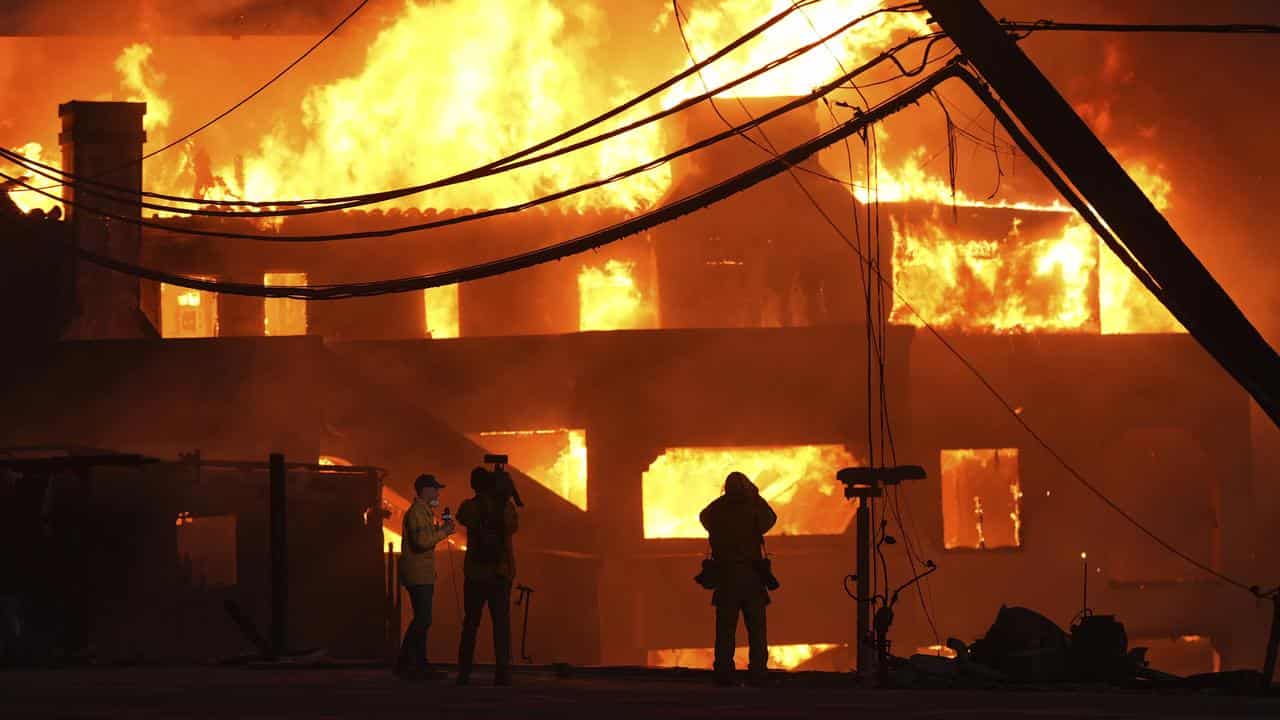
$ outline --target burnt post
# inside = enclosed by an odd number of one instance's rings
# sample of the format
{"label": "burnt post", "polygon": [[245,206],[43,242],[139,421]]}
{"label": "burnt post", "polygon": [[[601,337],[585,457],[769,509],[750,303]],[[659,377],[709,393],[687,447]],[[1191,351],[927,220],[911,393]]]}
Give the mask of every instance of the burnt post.
{"label": "burnt post", "polygon": [[273,656],[279,658],[287,652],[288,576],[287,567],[287,498],[286,485],[287,475],[283,453],[272,453],[269,458],[269,517],[270,539],[271,603],[271,647]]}
{"label": "burnt post", "polygon": [[979,0],[921,0],[924,7],[992,87],[1086,201],[1110,227],[1139,264],[1164,291],[1162,301],[1224,369],[1244,387],[1274,422],[1280,426],[1280,358],[1091,130]]}
{"label": "burnt post", "polygon": [[[59,106],[62,130],[59,136],[64,171],[103,185],[66,186],[67,213],[77,247],[126,262],[138,263],[142,260],[141,227],[123,220],[104,217],[101,212],[128,219],[141,219],[142,154],[146,136],[143,126],[146,103],[72,101]],[[83,262],[77,262],[75,274],[75,316],[65,334],[72,339],[158,337],[159,285]]]}

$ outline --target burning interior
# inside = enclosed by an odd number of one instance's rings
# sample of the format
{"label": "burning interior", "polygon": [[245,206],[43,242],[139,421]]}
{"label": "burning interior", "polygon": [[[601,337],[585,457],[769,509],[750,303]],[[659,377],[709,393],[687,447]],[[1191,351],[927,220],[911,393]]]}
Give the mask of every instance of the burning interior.
{"label": "burning interior", "polygon": [[[8,442],[72,439],[145,452],[332,454],[391,470],[382,492],[383,542],[394,550],[415,475],[430,468],[446,482],[445,505],[467,497],[465,474],[487,452],[508,454],[528,504],[518,540],[523,578],[538,589],[529,642],[540,661],[707,666],[708,598],[689,580],[706,547],[697,511],[717,495],[729,470],[747,472],[780,515],[768,545],[785,580],[770,621],[773,661],[782,667],[849,669],[853,608],[836,583],[851,568],[854,504],[843,499],[835,471],[869,462],[878,432],[865,408],[882,397],[900,458],[922,458],[931,480],[893,493],[890,520],[944,567],[925,592],[956,637],[980,634],[1001,597],[1071,618],[1078,547],[1100,558],[1100,604],[1147,619],[1132,631],[1145,637],[1214,637],[1165,648],[1192,664],[1241,662],[1255,643],[1229,614],[1208,619],[1202,610],[1222,589],[1148,556],[1138,537],[1097,517],[1090,498],[996,411],[988,398],[921,329],[927,321],[963,349],[1045,429],[1084,456],[1106,489],[1183,520],[1195,554],[1221,566],[1247,556],[1245,529],[1224,519],[1248,510],[1232,491],[1249,482],[1249,407],[1246,395],[1212,366],[1177,322],[1075,216],[1028,173],[1006,177],[998,197],[956,183],[922,151],[937,122],[902,119],[702,211],[589,253],[509,275],[419,291],[327,303],[239,296],[144,282],[114,286],[84,272],[73,285],[89,297],[68,338],[128,340],[98,349],[71,342],[3,397],[12,406],[38,409],[2,428]],[[526,147],[647,86],[651,69],[606,79],[586,70],[625,52],[606,43],[604,3],[503,0],[481,14],[466,2],[402,2],[352,31],[358,39],[323,64],[299,67],[259,116],[215,128],[146,164],[138,189],[238,202],[362,193],[440,178]],[[193,277],[288,287],[428,274],[511,255],[600,228],[727,178],[846,119],[829,106],[803,106],[726,141],[555,203],[473,222],[468,217],[617,173],[761,115],[907,35],[929,31],[919,13],[881,14],[858,32],[702,104],[557,160],[356,210],[286,217],[221,219],[148,212],[133,260]],[[214,103],[194,80],[226,62],[275,65],[297,38],[162,36],[134,44],[103,37],[0,37],[0,57],[78,56],[74,82],[35,90],[0,139],[30,159],[69,169],[89,146],[102,167],[124,165],[171,138]],[[710,88],[731,81],[875,5],[869,0],[832,0],[784,23],[705,73]],[[176,551],[208,587],[236,587],[235,518],[214,514],[179,522]],[[781,6],[763,2],[695,4],[685,27],[694,57],[705,57]],[[221,230],[278,237],[390,228],[439,221],[443,226],[362,243],[258,243],[188,236],[186,230]],[[71,96],[146,104],[132,137],[93,144],[78,134],[125,106],[62,105],[60,136],[54,110]],[[1158,206],[1191,203],[1138,146],[1124,160]],[[11,194],[24,211],[67,214],[60,231],[99,248],[82,210],[33,193]],[[937,646],[921,609],[904,603],[895,629],[902,647]],[[878,390],[868,388],[867,325],[883,328],[887,374]],[[449,655],[459,608],[439,597],[432,654]],[[890,287],[877,300],[875,278],[830,225],[878,260]],[[63,414],[35,399],[57,387],[97,388],[93,398],[62,397]],[[705,91],[693,77],[653,101],[655,111]],[[461,563],[461,543],[442,550],[440,587]],[[673,44],[663,62],[678,70],[689,62]],[[885,572],[910,576],[905,558],[892,558]]]}

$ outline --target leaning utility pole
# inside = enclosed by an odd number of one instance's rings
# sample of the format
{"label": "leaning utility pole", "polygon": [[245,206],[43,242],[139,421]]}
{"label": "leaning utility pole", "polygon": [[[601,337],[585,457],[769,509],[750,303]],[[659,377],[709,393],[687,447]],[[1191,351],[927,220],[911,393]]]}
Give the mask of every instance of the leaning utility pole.
{"label": "leaning utility pole", "polygon": [[979,0],[922,0],[922,5],[993,88],[1024,127],[1162,290],[1161,300],[1204,348],[1244,387],[1276,424],[1280,426],[1280,358],[1183,242],[1171,226],[1078,115]]}

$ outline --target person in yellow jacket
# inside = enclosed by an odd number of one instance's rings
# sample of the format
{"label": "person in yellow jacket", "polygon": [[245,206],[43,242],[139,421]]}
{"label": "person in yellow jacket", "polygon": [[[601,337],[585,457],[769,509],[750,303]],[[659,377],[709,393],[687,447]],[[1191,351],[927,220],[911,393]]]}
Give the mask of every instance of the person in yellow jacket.
{"label": "person in yellow jacket", "polygon": [[434,508],[439,505],[439,491],[444,487],[433,475],[423,474],[417,478],[414,485],[416,494],[414,501],[404,516],[402,530],[402,545],[399,569],[400,581],[409,595],[413,611],[413,618],[404,636],[399,656],[394,671],[396,675],[408,679],[426,678],[431,674],[426,654],[427,634],[432,621],[433,594],[436,577],[434,553],[436,545],[454,533],[455,526],[451,518],[437,524]]}

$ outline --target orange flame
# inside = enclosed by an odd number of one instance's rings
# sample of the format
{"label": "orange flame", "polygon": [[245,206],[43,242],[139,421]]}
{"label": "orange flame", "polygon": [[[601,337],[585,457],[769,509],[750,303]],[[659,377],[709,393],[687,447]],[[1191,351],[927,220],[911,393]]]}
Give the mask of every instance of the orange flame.
{"label": "orange flame", "polygon": [[896,290],[891,319],[897,323],[921,325],[921,317],[937,327],[993,332],[1086,331],[1097,326],[1097,318],[1089,297],[1097,265],[1097,244],[1090,230],[1082,223],[1068,223],[1060,236],[1025,238],[1016,217],[1003,241],[976,240],[958,241],[935,218],[915,223],[890,218],[894,236],[893,282]]}
{"label": "orange flame", "polygon": [[489,451],[510,455],[513,465],[537,482],[582,510],[587,510],[587,443],[585,429],[538,429],[533,430],[499,431],[483,432],[470,437]]}
{"label": "orange flame", "polygon": [[603,268],[584,265],[578,275],[580,310],[579,327],[580,331],[636,329],[657,327],[657,312],[654,303],[643,295],[637,284],[634,274],[636,263],[631,261],[607,260]]}
{"label": "orange flame", "polygon": [[[924,14],[891,12],[876,15],[821,47],[733,89],[727,96],[752,97],[792,96],[807,94],[815,87],[842,74],[841,64],[848,69],[863,63],[884,50],[897,37],[930,33]],[[881,7],[881,0],[830,0],[802,8],[769,29],[761,36],[708,67],[701,73],[706,85],[695,75],[672,91],[678,99],[695,96],[754,70],[828,33],[846,23]],[[721,0],[717,3],[699,3],[686,10],[685,34],[696,58],[704,59],[757,25],[791,7],[791,0]],[[659,18],[659,29],[667,29],[674,19],[668,8]]]}
{"label": "orange flame", "polygon": [[[566,4],[543,0],[496,0],[479,7],[465,2],[428,3],[406,0],[402,13],[369,44],[363,68],[354,75],[311,89],[300,107],[301,140],[283,124],[264,137],[239,168],[227,165],[218,172],[232,196],[254,199],[332,195],[336,192],[367,192],[409,185],[474,167],[549,137],[634,93],[613,74],[589,72],[604,51],[603,10],[588,4]],[[535,166],[397,201],[400,206],[479,208],[505,205],[637,165],[662,153],[662,135],[655,124],[618,138]],[[573,208],[606,207],[638,208],[654,202],[669,186],[669,169],[664,167],[573,197]]]}
{"label": "orange flame", "polygon": [[707,536],[698,519],[700,510],[721,494],[725,477],[733,470],[744,472],[756,485],[778,515],[778,521],[769,535],[839,534],[844,531],[856,510],[856,506],[843,500],[834,474],[841,468],[857,464],[852,455],[841,445],[807,445],[783,447],[745,447],[723,448],[690,447],[670,448],[653,462],[642,476],[644,534],[646,538],[701,538]]}
{"label": "orange flame", "polygon": [[944,546],[948,549],[961,547],[979,549],[1020,546],[1020,502],[1022,497],[1017,449],[961,449],[941,451],[941,467],[943,498]]}

